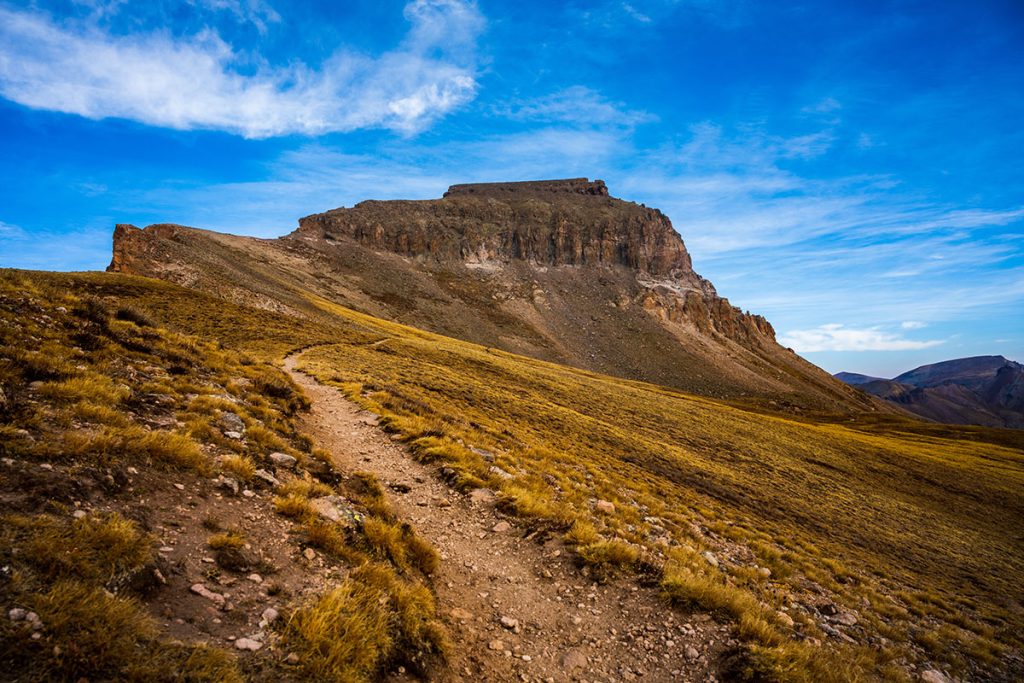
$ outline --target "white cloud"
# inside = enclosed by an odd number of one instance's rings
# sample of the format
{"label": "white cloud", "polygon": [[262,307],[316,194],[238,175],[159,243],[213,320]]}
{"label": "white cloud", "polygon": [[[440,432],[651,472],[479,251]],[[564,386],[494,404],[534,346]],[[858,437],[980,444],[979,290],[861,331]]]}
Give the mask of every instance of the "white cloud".
{"label": "white cloud", "polygon": [[798,352],[843,351],[894,351],[917,350],[928,348],[941,344],[941,340],[920,341],[909,340],[875,327],[856,329],[833,323],[806,330],[792,330],[780,336],[779,341],[783,346],[791,347]]}
{"label": "white cloud", "polygon": [[908,330],[917,329],[921,329],[927,327],[927,323],[920,321],[905,321],[900,324],[902,329]]}
{"label": "white cloud", "polygon": [[526,121],[539,121],[545,124],[564,123],[587,128],[611,127],[632,128],[639,124],[653,122],[657,118],[647,112],[628,109],[624,103],[611,101],[592,89],[577,85],[548,95],[512,105],[504,105],[497,108],[498,113],[513,120]]}
{"label": "white cloud", "polygon": [[641,23],[647,24],[652,22],[651,17],[639,11],[631,3],[623,3],[622,8],[626,15]]}
{"label": "white cloud", "polygon": [[266,31],[268,24],[281,22],[281,17],[270,4],[261,0],[189,0],[190,4],[203,8],[227,12],[240,22],[251,23],[262,33]]}
{"label": "white cloud", "polygon": [[[246,59],[211,30],[181,40],[162,32],[122,36],[106,33],[92,25],[59,24],[42,14],[0,8],[0,96],[33,108],[76,114],[93,119],[117,117],[175,129],[213,129],[259,138],[296,133],[310,135],[364,128],[385,128],[412,134],[475,96],[476,84],[472,55],[484,21],[474,3],[451,0],[414,0],[404,10],[411,27],[406,39],[395,49],[374,58],[340,49],[316,70],[298,62],[281,68],[260,62],[243,74]],[[212,4],[250,11],[261,3],[212,0]]]}
{"label": "white cloud", "polygon": [[24,237],[25,233],[23,229],[16,225],[0,221],[0,239],[20,239]]}

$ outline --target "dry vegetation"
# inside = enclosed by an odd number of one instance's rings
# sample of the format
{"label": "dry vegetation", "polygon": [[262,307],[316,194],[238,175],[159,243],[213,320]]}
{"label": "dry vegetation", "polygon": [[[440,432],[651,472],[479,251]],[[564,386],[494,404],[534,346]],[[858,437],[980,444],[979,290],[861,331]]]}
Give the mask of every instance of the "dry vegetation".
{"label": "dry vegetation", "polygon": [[[383,322],[319,301],[321,306],[377,335],[307,350],[300,368],[340,387],[363,406],[383,416],[386,428],[399,433],[423,459],[442,462],[457,487],[493,486],[506,510],[565,531],[582,561],[601,573],[625,568],[660,576],[667,599],[720,613],[733,620],[749,647],[735,665],[739,674],[790,680],[848,680],[866,677],[905,678],[914,667],[935,664],[957,675],[994,675],[1008,664],[1000,658],[1020,648],[1023,625],[1018,589],[1024,573],[1018,522],[1024,518],[1024,453],[980,440],[943,438],[905,421],[902,430],[803,422],[752,412],[640,383],[622,381],[525,358]],[[595,509],[597,499],[614,503],[612,513]]]}
{"label": "dry vegetation", "polygon": [[[205,301],[142,279],[2,273],[0,277],[0,523],[0,671],[20,681],[92,679],[230,681],[253,677],[285,679],[301,671],[322,680],[369,681],[396,664],[425,667],[447,648],[447,636],[435,617],[428,577],[438,561],[433,549],[389,512],[372,480],[333,471],[327,455],[296,431],[295,414],[307,404],[300,391],[281,370],[219,343],[161,328],[162,311],[173,309],[182,328],[194,317],[214,322]],[[124,482],[142,476],[150,489],[200,490],[205,483],[225,477],[257,487],[257,472],[274,471],[273,453],[297,459],[290,471],[278,471],[280,509],[296,519],[290,543],[321,548],[342,577],[317,598],[292,600],[266,650],[243,661],[227,649],[167,637],[149,604],[164,588],[151,584],[168,566],[157,555],[157,541]],[[249,565],[247,537],[207,517],[205,547],[217,560],[209,576],[240,571]],[[312,501],[326,496],[350,513],[349,523],[334,523],[312,514]],[[245,328],[287,329],[288,324],[245,309]],[[298,668],[283,663],[284,650],[299,653]],[[104,281],[118,291],[92,285]]]}
{"label": "dry vegetation", "polygon": [[[289,452],[314,473],[325,456],[294,432],[289,416],[303,404],[283,375],[263,362],[309,346],[299,366],[379,415],[423,460],[438,462],[456,488],[492,487],[502,507],[535,525],[566,534],[586,572],[598,579],[619,571],[659,581],[668,602],[710,610],[733,623],[746,647],[729,662],[736,676],[787,681],[904,679],[928,665],[974,679],[1019,675],[1024,615],[1021,605],[1024,458],[1017,435],[978,429],[934,428],[892,418],[845,423],[791,419],[512,355],[390,323],[312,298],[325,316],[318,324],[234,305],[159,282],[119,275],[5,276],[0,380],[5,394],[0,445],[4,457],[102,468],[123,464],[251,479],[271,451]],[[315,676],[362,681],[396,658],[414,663],[448,646],[423,583],[439,561],[435,553],[385,508],[378,483],[363,475],[345,479],[310,477],[292,479],[276,491],[276,510],[293,521],[301,541],[353,569],[334,589],[294,611],[280,634]],[[69,533],[67,510],[55,508],[8,523],[22,535]],[[4,583],[5,604],[45,604],[64,583]],[[216,651],[179,646],[152,659],[175,657],[204,669],[235,666]],[[170,395],[174,428],[137,424],[150,395]],[[232,406],[245,405],[246,446],[224,436],[214,421]],[[351,505],[349,517],[329,523],[316,514],[313,501],[337,494]],[[143,622],[121,617],[129,642],[164,647]],[[21,553],[9,559],[20,577],[55,571]],[[117,591],[95,603],[103,609],[140,611],[139,605]],[[108,567],[91,580],[75,579],[75,600],[107,585]],[[37,648],[33,660],[57,666]],[[159,328],[190,332],[211,343]]]}

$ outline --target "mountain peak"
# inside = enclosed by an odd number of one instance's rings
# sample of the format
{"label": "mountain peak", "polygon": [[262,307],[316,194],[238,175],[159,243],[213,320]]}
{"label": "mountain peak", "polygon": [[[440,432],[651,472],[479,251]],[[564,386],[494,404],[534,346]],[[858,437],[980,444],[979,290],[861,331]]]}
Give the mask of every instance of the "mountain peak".
{"label": "mountain peak", "polygon": [[442,264],[470,263],[496,267],[514,262],[525,262],[538,267],[561,266],[625,267],[656,280],[671,280],[674,287],[703,292],[710,285],[693,272],[690,257],[682,240],[667,217],[657,210],[611,197],[603,180],[573,179],[452,185],[441,199],[417,201],[364,201],[351,208],[340,208],[302,218],[293,236],[308,239],[350,239],[370,248]]}

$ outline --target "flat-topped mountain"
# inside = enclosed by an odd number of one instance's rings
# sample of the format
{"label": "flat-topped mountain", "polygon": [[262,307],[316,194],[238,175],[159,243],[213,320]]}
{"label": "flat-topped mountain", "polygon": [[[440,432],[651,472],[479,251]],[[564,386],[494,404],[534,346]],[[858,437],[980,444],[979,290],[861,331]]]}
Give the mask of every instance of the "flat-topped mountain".
{"label": "flat-topped mountain", "polygon": [[985,426],[1020,428],[1024,427],[1024,365],[999,356],[979,356],[952,360],[922,366],[899,375],[891,380],[871,377],[854,373],[837,373],[835,377],[868,393],[927,419],[950,424],[973,424]]}
{"label": "flat-topped mountain", "polygon": [[699,394],[757,403],[769,408],[840,412],[872,410],[882,405],[853,390],[776,343],[773,328],[764,318],[737,309],[694,270],[682,239],[661,211],[610,196],[603,181],[572,180],[454,185],[438,200],[369,201],[301,218],[297,230],[275,241],[231,236],[166,223],[141,230],[124,224],[116,227],[111,270],[166,279],[238,302],[315,318],[328,302],[476,343],[625,378],[649,381]]}

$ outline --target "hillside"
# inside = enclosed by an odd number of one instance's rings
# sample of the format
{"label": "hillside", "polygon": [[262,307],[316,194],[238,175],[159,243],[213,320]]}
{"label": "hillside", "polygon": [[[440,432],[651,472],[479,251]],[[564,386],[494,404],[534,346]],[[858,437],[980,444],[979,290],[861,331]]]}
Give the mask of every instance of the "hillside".
{"label": "hillside", "polygon": [[[390,511],[373,476],[335,467],[334,457],[299,431],[298,416],[309,406],[306,397],[281,369],[220,343],[204,325],[202,338],[167,329],[156,300],[175,307],[178,322],[195,315],[211,321],[209,303],[193,293],[152,281],[0,272],[0,605],[0,679],[5,681],[102,680],[162,681],[325,680],[366,681],[400,664],[421,671],[446,653],[450,640],[437,616],[428,582],[439,561],[436,551]],[[273,327],[259,311],[234,309],[231,323],[250,329]],[[320,512],[327,501],[339,501],[345,516],[329,519]],[[287,321],[275,321],[296,335],[299,328]]]}
{"label": "hillside", "polygon": [[309,293],[369,314],[490,347],[628,379],[648,381],[703,395],[746,402],[778,410],[842,413],[885,410],[885,405],[849,388],[776,343],[770,323],[734,307],[694,271],[683,241],[661,211],[611,197],[602,181],[575,180],[452,186],[442,199],[423,201],[372,201],[303,218],[294,232],[275,241],[237,237],[173,225],[117,226],[111,271],[161,278],[241,303],[322,320],[324,315],[306,298]]}
{"label": "hillside", "polygon": [[[598,585],[624,573],[658,586],[684,622],[700,624],[688,611],[707,612],[732,630],[730,651],[706,651],[721,678],[756,672],[770,680],[909,680],[934,669],[974,679],[1011,680],[1021,675],[1022,615],[1017,588],[1024,573],[1024,555],[1017,522],[1023,515],[1019,493],[1024,480],[1024,443],[1005,432],[930,426],[892,416],[879,423],[823,424],[763,414],[649,384],[621,380],[523,357],[398,325],[307,295],[321,322],[235,305],[161,282],[119,275],[31,275],[56,291],[71,291],[119,306],[128,304],[166,325],[270,361],[307,348],[290,362],[382,418],[381,423],[454,488],[450,495],[460,506],[481,491],[493,491],[499,510],[520,520],[519,544],[544,539],[547,557],[533,576],[553,571],[551,542],[561,543]],[[450,623],[458,641],[470,642],[477,620]],[[636,637],[624,625],[604,648]],[[670,672],[646,664],[653,680],[667,680]],[[482,514],[471,506],[463,514],[466,521]],[[669,640],[689,638],[681,630]],[[447,530],[437,542],[451,542]]]}
{"label": "hillside", "polygon": [[889,380],[848,373],[838,373],[835,377],[872,395],[887,401],[923,418],[946,424],[969,424],[995,427],[1024,428],[1024,366],[1001,356],[981,356],[946,361],[919,367]]}

